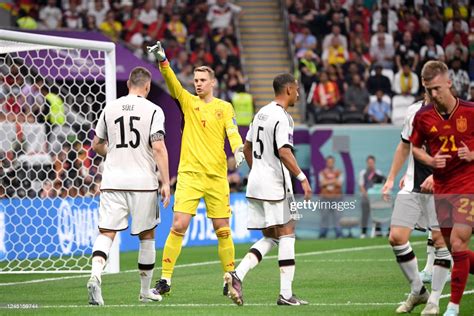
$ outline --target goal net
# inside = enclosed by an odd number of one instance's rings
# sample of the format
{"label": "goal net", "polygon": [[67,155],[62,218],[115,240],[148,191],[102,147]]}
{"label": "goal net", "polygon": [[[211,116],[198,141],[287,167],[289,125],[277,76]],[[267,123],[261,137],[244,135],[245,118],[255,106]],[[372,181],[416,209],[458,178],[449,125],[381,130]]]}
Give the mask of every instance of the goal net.
{"label": "goal net", "polygon": [[[0,273],[45,273],[84,272],[90,269],[90,258],[93,243],[98,233],[98,196],[101,177],[100,172],[102,158],[94,154],[91,148],[94,124],[106,102],[116,98],[115,68],[115,45],[110,43],[0,30],[0,246]],[[109,272],[118,272],[118,242],[116,241],[109,263]]]}

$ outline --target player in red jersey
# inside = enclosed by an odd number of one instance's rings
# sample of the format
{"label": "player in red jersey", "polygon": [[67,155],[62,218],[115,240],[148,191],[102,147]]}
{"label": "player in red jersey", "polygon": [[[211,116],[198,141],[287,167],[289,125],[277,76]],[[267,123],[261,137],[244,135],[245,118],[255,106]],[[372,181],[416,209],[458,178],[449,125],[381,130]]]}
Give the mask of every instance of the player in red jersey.
{"label": "player in red jersey", "polygon": [[[452,272],[451,291],[451,297],[445,315],[459,315],[459,306],[469,273],[474,274],[474,252],[468,249],[474,222],[474,151],[469,150],[474,147],[474,103],[461,100],[453,96],[450,91],[452,83],[449,78],[447,65],[439,61],[430,61],[423,66],[422,73],[422,83],[432,100],[432,104],[426,106],[417,113],[413,122],[413,132],[410,139],[413,145],[413,154],[420,161],[433,168],[434,186],[436,209],[440,226],[446,241],[450,246],[454,263]],[[436,154],[431,156],[421,149],[426,144],[431,152]]]}

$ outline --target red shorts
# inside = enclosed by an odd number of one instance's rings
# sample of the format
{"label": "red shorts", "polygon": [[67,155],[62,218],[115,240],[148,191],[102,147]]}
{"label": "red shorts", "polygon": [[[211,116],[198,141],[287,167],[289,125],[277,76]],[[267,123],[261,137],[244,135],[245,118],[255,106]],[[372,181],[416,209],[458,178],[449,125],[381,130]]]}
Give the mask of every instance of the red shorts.
{"label": "red shorts", "polygon": [[463,224],[474,228],[474,194],[435,194],[435,204],[438,221],[441,228],[452,228],[454,224]]}

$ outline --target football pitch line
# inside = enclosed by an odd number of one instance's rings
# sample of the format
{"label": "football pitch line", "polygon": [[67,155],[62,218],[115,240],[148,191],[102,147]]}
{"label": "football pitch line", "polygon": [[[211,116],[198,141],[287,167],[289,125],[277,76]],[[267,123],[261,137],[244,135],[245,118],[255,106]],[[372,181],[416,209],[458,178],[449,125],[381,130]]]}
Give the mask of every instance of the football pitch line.
{"label": "football pitch line", "polygon": [[[236,305],[229,302],[228,304],[217,304],[213,303],[207,304],[163,304],[159,303],[143,304],[125,304],[105,305],[99,308],[131,308],[141,307],[160,308],[173,307],[192,308],[199,307],[197,308],[208,307],[222,307],[239,308]],[[335,307],[348,306],[395,306],[400,304],[403,302],[353,302],[349,301],[344,303],[311,303],[307,306],[331,306]],[[39,305],[30,309],[74,309],[74,308],[91,309],[98,308],[97,306],[71,304],[73,305]],[[243,306],[265,307],[276,306],[275,304],[265,303],[247,303]],[[464,291],[464,295],[474,294],[474,290]],[[449,298],[451,294],[441,295],[440,299]],[[0,309],[5,309],[6,307],[0,305]]]}
{"label": "football pitch line", "polygon": [[[385,249],[389,249],[389,244],[385,245],[379,245],[356,247],[335,249],[300,253],[296,253],[296,257],[304,257],[321,255],[352,252],[370,250]],[[90,276],[89,272],[84,272],[88,274],[68,276],[48,278],[15,282],[0,283],[0,287],[40,283],[54,281],[58,281],[82,278],[85,278]],[[200,262],[193,263],[176,265],[175,268],[185,268],[209,265],[210,264],[220,264],[220,260],[216,260],[212,261]],[[136,269],[120,271],[119,273],[135,273],[139,271]],[[411,243],[413,246],[422,244],[426,244],[426,241],[419,241]],[[276,255],[264,257],[264,260],[271,259],[276,259],[279,257]],[[161,270],[161,267],[157,267],[156,270]]]}

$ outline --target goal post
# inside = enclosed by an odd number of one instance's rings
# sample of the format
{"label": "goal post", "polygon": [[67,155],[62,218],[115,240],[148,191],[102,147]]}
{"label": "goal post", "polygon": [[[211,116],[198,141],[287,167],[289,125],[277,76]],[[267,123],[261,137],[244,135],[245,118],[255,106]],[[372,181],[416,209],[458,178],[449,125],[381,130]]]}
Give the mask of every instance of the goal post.
{"label": "goal post", "polygon": [[[96,156],[91,150],[92,130],[105,103],[116,99],[116,78],[115,43],[70,38],[4,30],[0,30],[0,147],[0,273],[82,273],[90,271],[90,257],[92,253],[92,246],[97,234],[101,157]],[[108,258],[106,272],[119,273],[119,247],[120,237],[118,233]]]}

